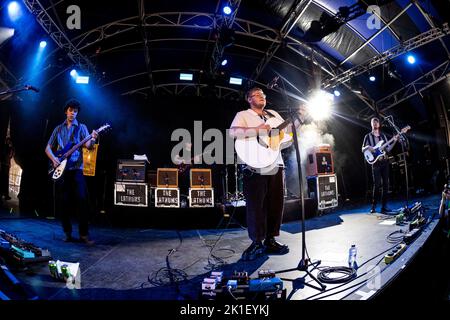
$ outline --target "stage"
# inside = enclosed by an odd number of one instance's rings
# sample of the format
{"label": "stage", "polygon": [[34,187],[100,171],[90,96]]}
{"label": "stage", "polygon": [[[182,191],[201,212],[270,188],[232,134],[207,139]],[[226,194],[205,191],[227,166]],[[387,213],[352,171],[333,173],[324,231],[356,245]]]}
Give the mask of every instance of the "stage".
{"label": "stage", "polygon": [[[230,228],[173,230],[149,228],[120,228],[103,225],[91,225],[91,235],[97,245],[90,247],[77,243],[65,243],[59,221],[35,218],[14,218],[11,213],[3,212],[0,222],[0,228],[40,247],[49,249],[54,260],[80,263],[81,275],[81,289],[68,289],[65,283],[51,278],[47,263],[33,264],[23,270],[10,265],[10,269],[26,288],[43,300],[199,300],[201,291],[201,281],[213,271],[223,271],[225,275],[230,275],[235,271],[247,271],[251,277],[257,277],[259,270],[272,270],[277,271],[296,267],[301,258],[301,225],[299,221],[283,223],[279,240],[289,245],[290,252],[284,256],[266,255],[252,262],[240,262],[241,254],[250,243],[245,228],[238,226],[228,226]],[[389,266],[384,263],[384,254],[396,244],[387,242],[387,236],[397,230],[407,231],[408,225],[395,225],[395,217],[379,214],[368,214],[368,206],[349,206],[306,220],[306,236],[307,250],[312,261],[321,260],[319,267],[347,265],[349,247],[354,243],[357,247],[357,262],[359,266],[356,279],[344,284],[328,284],[324,293],[307,285],[317,285],[310,277],[303,278],[306,273],[298,271],[276,274],[281,278],[289,300],[331,299],[336,300],[363,300],[382,296],[385,289],[394,285],[397,277],[414,264],[415,258],[421,251],[433,233],[437,232],[439,196],[431,196],[410,201],[421,201],[425,210],[425,216],[431,218],[418,238],[408,246],[401,256]],[[391,208],[402,207],[403,201],[391,202]],[[169,276],[168,265],[171,269],[172,280]],[[317,275],[317,268],[312,274]]]}

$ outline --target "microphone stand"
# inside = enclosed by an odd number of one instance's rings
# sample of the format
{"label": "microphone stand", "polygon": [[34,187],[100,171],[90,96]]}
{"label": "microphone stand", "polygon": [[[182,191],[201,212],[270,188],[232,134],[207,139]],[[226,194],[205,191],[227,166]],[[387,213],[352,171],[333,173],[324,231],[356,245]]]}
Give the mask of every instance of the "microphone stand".
{"label": "microphone stand", "polygon": [[[312,263],[310,261],[310,257],[306,258],[306,242],[305,215],[305,208],[303,186],[303,182],[301,164],[301,160],[296,128],[295,123],[296,118],[300,123],[304,122],[299,119],[298,113],[292,110],[286,91],[284,81],[281,81],[283,88],[280,90],[286,102],[286,104],[291,121],[292,131],[296,156],[298,172],[299,179],[298,177],[301,202],[301,209],[302,215],[301,219],[302,225],[302,256],[300,261],[297,266],[294,268],[277,271],[274,273],[282,273],[296,271],[302,271],[307,273],[303,279],[303,284],[307,286],[311,287],[317,290],[324,291],[327,287],[319,281],[311,272],[309,269],[310,266],[314,266],[312,270],[316,268],[322,262],[319,260]],[[313,279],[320,287],[310,284],[305,281],[306,275]],[[279,85],[274,85],[277,87]]]}
{"label": "microphone stand", "polygon": [[22,88],[18,89],[12,89],[2,92],[0,92],[0,97],[5,95],[18,93],[23,91],[32,90],[31,88],[32,87],[27,85]]}
{"label": "microphone stand", "polygon": [[406,208],[410,207],[409,206],[409,187],[408,166],[407,161],[404,144],[405,145],[406,143],[406,137],[402,134],[400,130],[395,124],[392,116],[386,116],[388,117],[384,117],[384,118],[397,133],[399,135],[400,145],[401,143],[402,152],[404,159],[405,172],[406,188]]}

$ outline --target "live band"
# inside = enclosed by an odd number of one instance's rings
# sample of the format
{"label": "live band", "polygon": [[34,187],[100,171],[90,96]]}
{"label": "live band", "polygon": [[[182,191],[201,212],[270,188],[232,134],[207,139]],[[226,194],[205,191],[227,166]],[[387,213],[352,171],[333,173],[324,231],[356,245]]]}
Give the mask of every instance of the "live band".
{"label": "live band", "polygon": [[[248,237],[252,241],[242,255],[242,260],[249,261],[266,254],[282,255],[289,252],[289,246],[278,241],[283,214],[285,195],[285,165],[281,151],[293,145],[293,126],[297,129],[312,121],[304,104],[300,105],[294,119],[284,119],[276,110],[266,109],[266,95],[261,88],[253,87],[246,92],[245,97],[248,108],[237,113],[230,126],[229,133],[235,140],[235,153],[241,164],[242,195],[245,200]],[[92,149],[98,137],[111,129],[110,125],[106,124],[89,133],[87,126],[80,122],[77,115],[82,114],[82,107],[77,100],[71,99],[64,104],[65,121],[55,128],[44,150],[51,163],[49,173],[56,186],[63,196],[62,223],[66,242],[75,241],[93,245],[94,243],[89,234],[87,210],[87,188],[83,173],[83,149]],[[370,212],[375,213],[380,200],[380,212],[385,213],[390,211],[387,205],[389,166],[387,155],[402,136],[411,128],[406,126],[394,136],[389,137],[381,131],[379,118],[373,117],[370,122],[372,130],[364,137],[361,150],[364,158],[372,167],[373,183],[372,203]],[[162,191],[154,197],[172,196],[171,190],[180,186],[195,191],[198,203],[202,203],[201,197],[212,198],[213,192],[207,194],[198,190],[212,188],[211,170],[197,167],[193,164],[198,163],[202,154],[192,154],[192,143],[187,143],[183,150],[194,156],[187,160],[178,155],[172,161],[176,168],[161,168],[156,177],[157,185]],[[69,204],[75,204],[79,219],[78,238],[73,231],[69,214]],[[124,199],[131,199],[138,196],[135,190],[127,190],[123,187]],[[123,177],[136,175],[139,169],[126,168],[127,172],[123,171]],[[185,183],[190,178],[190,184]],[[175,191],[175,197],[180,195]]]}

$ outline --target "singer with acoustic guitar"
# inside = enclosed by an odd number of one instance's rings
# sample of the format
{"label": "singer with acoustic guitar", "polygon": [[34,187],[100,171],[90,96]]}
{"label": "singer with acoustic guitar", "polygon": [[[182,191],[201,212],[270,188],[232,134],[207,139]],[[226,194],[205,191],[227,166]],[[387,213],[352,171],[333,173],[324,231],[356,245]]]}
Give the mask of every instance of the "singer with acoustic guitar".
{"label": "singer with acoustic guitar", "polygon": [[[83,162],[82,147],[72,152],[68,159],[62,178],[57,181],[58,189],[62,191],[63,196],[62,219],[62,224],[65,235],[64,241],[69,242],[78,241],[72,235],[72,228],[70,216],[70,208],[75,207],[79,218],[79,230],[80,242],[90,245],[94,244],[89,238],[88,226],[89,212],[87,186],[83,174]],[[50,138],[46,147],[45,152],[52,164],[53,168],[60,166],[60,159],[54,154],[58,151],[64,149],[67,145],[76,144],[88,137],[91,136],[83,145],[87,148],[92,148],[98,135],[95,129],[90,136],[87,128],[87,127],[76,119],[81,108],[80,104],[77,100],[71,99],[64,105],[64,112],[66,116],[66,120],[55,128]]]}
{"label": "singer with acoustic guitar", "polygon": [[[230,136],[236,138],[235,147],[239,160],[245,163],[243,186],[244,195],[246,200],[246,217],[249,237],[252,241],[251,245],[243,252],[242,257],[244,261],[254,260],[265,253],[272,254],[286,254],[289,250],[288,246],[279,242],[275,238],[280,232],[284,202],[284,190],[283,186],[284,172],[284,165],[280,150],[292,144],[291,125],[289,121],[285,121],[275,110],[266,110],[266,96],[260,88],[254,87],[247,91],[245,98],[249,105],[248,109],[237,113],[230,127]],[[298,120],[294,120],[297,128],[304,120],[306,110],[301,108]]]}

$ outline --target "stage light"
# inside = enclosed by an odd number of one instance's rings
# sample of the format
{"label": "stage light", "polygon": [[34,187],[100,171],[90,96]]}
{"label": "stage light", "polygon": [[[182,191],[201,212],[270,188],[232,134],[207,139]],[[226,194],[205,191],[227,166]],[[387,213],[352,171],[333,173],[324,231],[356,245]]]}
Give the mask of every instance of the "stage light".
{"label": "stage light", "polygon": [[88,84],[89,82],[89,77],[87,76],[77,76],[76,79],[76,83],[79,84]]}
{"label": "stage light", "polygon": [[182,80],[188,81],[192,81],[193,79],[193,74],[187,73],[180,73],[179,79]]}
{"label": "stage light", "polygon": [[230,77],[229,83],[232,84],[238,85],[242,85],[242,78],[240,78]]}
{"label": "stage light", "polygon": [[413,64],[417,61],[416,60],[414,56],[410,54],[410,55],[407,56],[407,60],[409,64]]}
{"label": "stage light", "polygon": [[311,96],[306,105],[308,112],[314,120],[325,120],[331,116],[333,102],[334,100],[334,95],[325,91],[321,90],[316,90],[318,91],[313,92]]}
{"label": "stage light", "polygon": [[376,77],[374,76],[370,76],[369,79],[372,83],[373,82],[376,80]]}
{"label": "stage light", "polygon": [[47,42],[45,41],[41,41],[40,44],[40,48],[45,48],[47,46]]}
{"label": "stage light", "polygon": [[336,90],[334,90],[334,94],[337,98],[338,97],[341,95],[340,91]]}
{"label": "stage light", "polygon": [[0,44],[7,40],[13,36],[14,36],[15,30],[11,28],[6,28],[0,27]]}
{"label": "stage light", "polygon": [[222,59],[221,65],[223,66],[227,65],[228,61],[229,60],[225,59],[223,61]]}
{"label": "stage light", "polygon": [[22,15],[21,8],[18,2],[17,1],[13,1],[8,4],[8,12],[9,18],[13,21],[14,21],[18,20],[21,16]]}
{"label": "stage light", "polygon": [[224,14],[229,15],[232,13],[232,10],[230,6],[227,5],[223,7],[223,10]]}
{"label": "stage light", "polygon": [[77,71],[74,69],[72,69],[70,73],[71,76],[75,78],[77,75]]}

